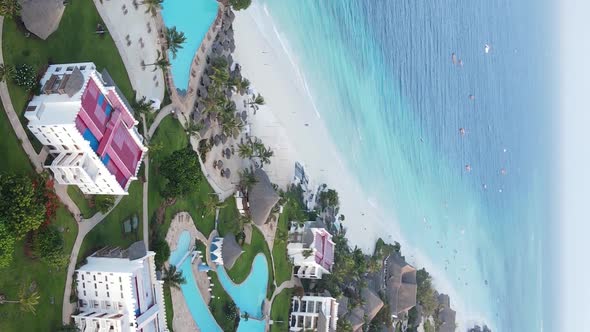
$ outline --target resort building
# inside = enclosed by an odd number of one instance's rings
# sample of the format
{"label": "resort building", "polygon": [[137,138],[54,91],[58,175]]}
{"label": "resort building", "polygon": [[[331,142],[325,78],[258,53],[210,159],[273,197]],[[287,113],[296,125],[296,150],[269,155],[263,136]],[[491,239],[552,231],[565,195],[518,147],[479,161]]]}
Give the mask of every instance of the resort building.
{"label": "resort building", "polygon": [[398,319],[401,315],[406,313],[416,305],[417,288],[416,273],[416,269],[407,263],[398,253],[388,256],[384,261],[382,275],[383,281],[382,288],[388,301],[390,309],[390,313],[393,319]]}
{"label": "resort building", "polygon": [[332,240],[332,236],[326,229],[313,227],[314,222],[308,222],[303,225],[293,222],[289,231],[289,242],[287,246],[287,253],[294,266],[294,275],[299,278],[312,279],[321,279],[323,274],[330,274],[334,261],[334,249],[335,245]]}
{"label": "resort building", "polygon": [[261,169],[259,168],[254,171],[254,177],[256,178],[256,182],[248,192],[248,202],[247,204],[252,221],[257,225],[260,226],[264,225],[268,220],[273,208],[279,200],[280,198],[273,187],[267,174]]}
{"label": "resort building", "polygon": [[236,241],[235,237],[232,233],[228,233],[223,237],[215,237],[211,243],[210,248],[209,247],[211,261],[219,265],[225,266],[227,269],[231,269],[237,260],[240,255],[244,252]]}
{"label": "resort building", "polygon": [[143,139],[136,129],[138,122],[134,118],[130,107],[107,73],[100,74],[93,63],[75,63],[49,66],[41,81],[41,95],[34,96],[26,109],[25,116],[28,120],[28,128],[49,151],[51,163],[44,167],[51,169],[57,182],[66,185],[77,185],[84,194],[97,194],[126,195],[131,182],[137,179],[137,173],[147,148],[143,144]]}
{"label": "resort building", "polygon": [[340,318],[345,317],[345,319],[349,320],[352,326],[352,331],[356,332],[359,331],[363,331],[363,325],[370,323],[384,305],[383,301],[379,297],[376,293],[365,286],[361,291],[362,304],[353,308],[349,311],[348,306],[348,297],[342,297],[338,299],[339,306],[338,309],[338,317]]}
{"label": "resort building", "polygon": [[338,316],[338,303],[335,298],[313,295],[306,295],[301,297],[294,296],[292,299],[292,305],[290,318],[289,331],[305,331],[332,332],[336,331]]}
{"label": "resort building", "polygon": [[155,253],[146,251],[144,243],[140,241],[135,243],[125,250],[118,248],[103,248],[87,258],[87,263],[77,270],[76,281],[79,313],[72,316],[77,327],[83,332],[125,332],[129,331],[154,332],[167,331],[162,282],[157,280],[154,261]]}

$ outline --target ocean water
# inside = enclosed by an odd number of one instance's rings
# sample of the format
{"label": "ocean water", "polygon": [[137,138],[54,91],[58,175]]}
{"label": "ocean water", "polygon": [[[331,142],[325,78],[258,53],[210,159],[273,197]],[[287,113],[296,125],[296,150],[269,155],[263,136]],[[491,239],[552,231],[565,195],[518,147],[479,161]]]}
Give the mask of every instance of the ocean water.
{"label": "ocean water", "polygon": [[[317,110],[338,146],[348,168],[358,177],[368,198],[387,216],[395,216],[385,222],[398,222],[405,242],[416,249],[440,272],[460,298],[451,298],[452,302],[461,302],[464,316],[485,320],[496,331],[552,331],[552,285],[551,214],[553,137],[554,71],[555,66],[552,11],[546,2],[495,0],[484,1],[346,0],[259,0],[254,3],[264,8],[303,76]],[[492,47],[489,53],[483,52],[486,43]],[[356,216],[347,216],[347,222],[354,222]],[[406,257],[411,263],[416,257]]]}

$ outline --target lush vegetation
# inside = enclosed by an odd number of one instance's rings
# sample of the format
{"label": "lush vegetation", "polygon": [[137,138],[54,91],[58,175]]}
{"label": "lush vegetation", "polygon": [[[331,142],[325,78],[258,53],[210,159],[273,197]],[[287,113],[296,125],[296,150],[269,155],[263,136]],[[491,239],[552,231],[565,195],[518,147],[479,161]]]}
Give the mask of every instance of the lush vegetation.
{"label": "lush vegetation", "polygon": [[270,252],[263,235],[256,227],[252,227],[252,238],[250,244],[244,244],[242,247],[244,251],[239,258],[228,272],[228,276],[236,283],[242,283],[248,276],[251,270],[253,261],[255,256],[260,253],[264,254],[269,265],[269,284],[273,284],[272,263],[270,256]]}
{"label": "lush vegetation", "polygon": [[70,197],[78,207],[83,218],[89,218],[93,216],[97,211],[94,205],[93,200],[85,197],[85,196],[77,186],[68,186],[67,192]]}
{"label": "lush vegetation", "polygon": [[274,323],[271,327],[270,332],[281,332],[287,330],[289,325],[289,316],[291,304],[291,300],[293,293],[293,289],[285,289],[275,297],[271,310],[270,316]]}
{"label": "lush vegetation", "polygon": [[167,181],[161,192],[162,195],[167,198],[175,198],[182,197],[196,190],[201,179],[201,172],[197,154],[189,146],[183,149],[175,151],[163,160],[159,169],[161,175],[165,177]]}
{"label": "lush vegetation", "polygon": [[236,331],[239,319],[228,319],[227,313],[227,309],[235,308],[235,304],[229,295],[225,290],[219,281],[216,273],[209,273],[210,278],[211,276],[211,281],[214,285],[212,291],[212,295],[216,298],[212,298],[209,304],[209,308],[215,319],[223,331]]}
{"label": "lush vegetation", "polygon": [[[61,306],[65,282],[65,269],[52,267],[38,258],[33,257],[30,242],[25,238],[15,242],[11,254],[12,264],[6,269],[10,272],[3,271],[0,275],[0,292],[6,296],[6,300],[16,300],[20,303],[7,303],[0,305],[0,331],[51,331],[61,326]],[[0,174],[14,174],[27,177],[32,177],[36,175],[13,130],[9,123],[4,110],[0,104],[0,130],[3,134],[0,144],[0,153],[4,157],[0,167]],[[77,225],[73,218],[63,206],[58,204],[53,218],[50,222],[50,227],[55,228],[62,235],[63,243],[63,253],[68,253],[72,248],[75,238]],[[38,304],[33,306],[37,316],[44,319],[31,319],[31,314],[23,314],[22,308],[25,308],[20,304],[21,294],[30,300],[25,301],[30,304],[38,301]],[[38,300],[34,300],[38,295]]]}
{"label": "lush vegetation", "polygon": [[233,10],[243,10],[248,8],[251,4],[252,0],[230,0],[229,2]]}
{"label": "lush vegetation", "polygon": [[164,267],[162,273],[162,279],[164,283],[164,287],[168,288],[173,287],[179,290],[181,285],[186,283],[186,280],[181,271],[177,271],[176,265],[171,265],[168,267]]}

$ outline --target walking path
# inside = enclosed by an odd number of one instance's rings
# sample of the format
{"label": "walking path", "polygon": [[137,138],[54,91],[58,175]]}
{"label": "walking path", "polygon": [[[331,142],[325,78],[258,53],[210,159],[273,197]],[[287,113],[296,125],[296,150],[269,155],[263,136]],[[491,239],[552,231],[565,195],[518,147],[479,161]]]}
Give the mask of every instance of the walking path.
{"label": "walking path", "polygon": [[[149,157],[149,149],[147,154],[145,154],[144,163],[144,173],[143,194],[142,198],[143,210],[142,216],[143,222],[143,239],[146,250],[149,250],[149,223],[148,198],[149,176],[149,164],[150,166]],[[147,133],[147,128],[145,116],[144,114],[141,114],[143,129],[143,134]]]}

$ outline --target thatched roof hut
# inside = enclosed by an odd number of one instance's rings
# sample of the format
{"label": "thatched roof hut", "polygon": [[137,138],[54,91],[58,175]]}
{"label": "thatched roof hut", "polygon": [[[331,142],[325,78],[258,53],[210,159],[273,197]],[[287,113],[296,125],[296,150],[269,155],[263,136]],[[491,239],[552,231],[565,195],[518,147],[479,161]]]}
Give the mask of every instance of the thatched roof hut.
{"label": "thatched roof hut", "polygon": [[21,12],[21,17],[26,28],[32,33],[44,40],[46,39],[54,32],[58,29],[65,7],[62,0],[18,0],[22,7]]}
{"label": "thatched roof hut", "polygon": [[399,254],[392,254],[387,259],[387,270],[385,271],[386,283],[386,294],[390,307],[391,314],[397,316],[402,313],[406,312],[416,305],[417,286],[416,277],[416,269],[407,263],[405,261]]}
{"label": "thatched roof hut", "polygon": [[360,331],[365,322],[365,315],[368,321],[370,321],[374,318],[384,305],[383,301],[379,297],[376,293],[366,287],[361,290],[361,297],[364,303],[363,305],[355,308],[347,315],[348,320],[350,321],[354,331]]}
{"label": "thatched roof hut", "polygon": [[223,237],[222,254],[223,264],[227,269],[231,269],[237,260],[240,255],[244,252],[236,241],[235,237],[232,233],[228,233]]}
{"label": "thatched roof hut", "polygon": [[263,170],[259,168],[253,173],[257,181],[248,194],[250,215],[253,221],[259,226],[265,224],[272,209],[279,200],[279,196],[275,191],[267,175]]}

